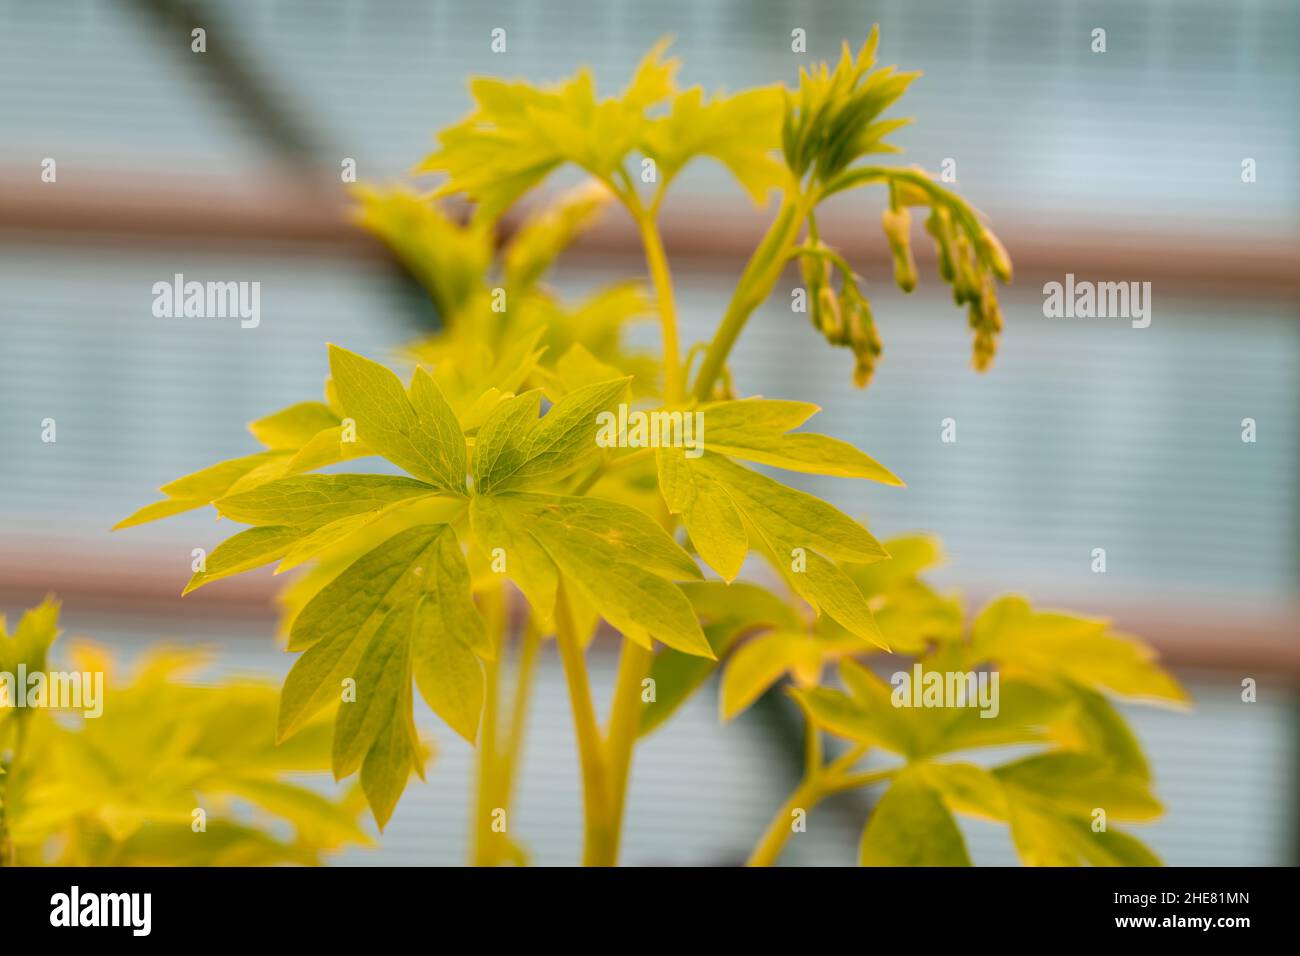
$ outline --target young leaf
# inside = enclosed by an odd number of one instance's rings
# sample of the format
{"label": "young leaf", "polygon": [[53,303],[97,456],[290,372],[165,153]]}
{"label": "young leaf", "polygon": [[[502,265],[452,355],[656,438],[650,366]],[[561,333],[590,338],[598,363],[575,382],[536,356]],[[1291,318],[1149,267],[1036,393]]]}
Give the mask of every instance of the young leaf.
{"label": "young leaf", "polygon": [[685,652],[713,659],[714,655],[682,590],[665,578],[699,577],[699,570],[663,531],[637,510],[592,498],[549,498],[533,495],[496,495],[493,502],[508,514],[508,521],[534,539],[582,598],[593,606],[605,620],[634,642],[649,646],[652,638]]}
{"label": "young leaf", "polygon": [[1037,673],[1055,674],[1090,688],[1106,690],[1124,696],[1185,705],[1189,697],[1177,681],[1156,663],[1154,651],[1138,641],[1109,631],[1108,621],[1083,618],[1057,612],[1036,612],[1023,597],[1003,597],[989,604],[976,619],[972,633],[973,651],[983,659],[1013,664]]}
{"label": "young leaf", "polygon": [[363,761],[360,778],[362,786],[377,823],[382,830],[388,822],[413,770],[422,774],[422,765],[418,743],[411,717],[412,698],[409,679],[403,683],[398,701],[388,722],[381,730]]}
{"label": "young leaf", "polygon": [[735,503],[755,527],[763,531],[777,544],[792,548],[801,547],[840,560],[866,562],[881,560],[890,557],[882,545],[861,526],[828,503],[729,461],[721,456],[707,452],[691,464],[724,486]]}
{"label": "young leaf", "polygon": [[[801,626],[801,621],[789,606],[765,589],[745,582],[727,584],[717,581],[698,581],[679,585],[702,622],[705,635],[717,656],[721,657],[740,636],[754,630],[778,627],[793,631]],[[663,723],[699,688],[718,665],[715,661],[663,647],[656,655],[649,675],[655,682],[655,699],[644,706],[638,732],[644,736]]]}
{"label": "young leaf", "polygon": [[669,512],[681,516],[694,546],[703,560],[729,583],[739,574],[748,551],[748,538],[741,515],[723,487],[707,475],[696,473],[678,449],[661,448],[656,451],[659,486]]}
{"label": "young leaf", "polygon": [[332,378],[345,412],[356,421],[358,437],[370,447],[416,477],[446,492],[462,496],[465,492],[465,442],[458,422],[427,373],[416,373],[410,398],[395,374],[385,367],[334,345],[329,345]]}
{"label": "young leaf", "polygon": [[[902,487],[903,482],[877,462],[848,443],[827,436],[809,433],[787,433],[789,428],[796,427],[807,417],[799,418],[799,410],[818,407],[802,403],[780,402],[753,398],[704,406],[702,413],[707,429],[708,450],[716,453],[799,472],[867,479]],[[797,418],[791,425],[784,422]]]}
{"label": "young leaf", "polygon": [[320,591],[296,617],[290,636],[289,649],[306,651],[291,668],[282,696],[279,736],[285,738],[341,693],[341,681],[351,676],[373,634],[396,607],[413,602],[424,589],[428,566],[438,537],[445,531],[446,525],[424,525],[402,531],[356,560]]}
{"label": "young leaf", "polygon": [[471,526],[483,552],[505,562],[505,573],[524,594],[544,625],[553,619],[558,581],[558,571],[546,551],[528,531],[530,511],[514,504],[508,495],[499,497],[476,495],[471,499],[470,510]]}
{"label": "young leaf", "polygon": [[339,425],[339,417],[323,402],[307,401],[295,404],[273,414],[249,423],[248,429],[256,438],[270,449],[279,450],[297,451],[320,432]]}
{"label": "young leaf", "polygon": [[259,567],[282,558],[302,536],[303,532],[295,527],[267,525],[244,530],[234,535],[216,547],[205,560],[205,570],[193,574],[183,591],[183,595],[211,582]]}
{"label": "young leaf", "polygon": [[961,833],[954,819],[938,794],[928,786],[921,775],[904,771],[896,777],[877,805],[862,835],[859,856],[861,866],[970,866],[971,862]]}
{"label": "young leaf", "polygon": [[166,496],[166,500],[150,504],[114,525],[113,530],[131,527],[199,508],[228,493],[233,486],[253,472],[281,468],[290,456],[285,451],[268,451],[219,463],[163,485],[159,490]]}
{"label": "young leaf", "polygon": [[218,499],[214,504],[221,516],[250,525],[287,525],[298,529],[304,534],[343,518],[375,512],[397,502],[440,494],[439,488],[404,477],[366,474],[299,475],[267,482],[250,491]]}
{"label": "young leaf", "polygon": [[1145,780],[1124,775],[1111,761],[1096,755],[1066,752],[1050,752],[1029,757],[996,768],[993,772],[1005,787],[1037,802],[1049,805],[1061,812],[1086,818],[1097,807],[1105,807],[1108,817],[1116,820],[1143,821],[1155,819],[1162,811],[1161,805],[1151,794]]}
{"label": "young leaf", "polygon": [[360,202],[356,215],[357,222],[381,239],[430,294],[444,327],[456,327],[458,318],[476,294],[486,292],[485,276],[491,259],[492,239],[489,231],[474,223],[463,226],[453,220],[434,202],[406,188],[378,189],[361,186],[354,190]]}
{"label": "young leaf", "polygon": [[565,396],[539,421],[536,417],[537,394],[521,396],[501,406],[482,427],[476,445],[474,463],[475,489],[480,494],[493,494],[507,490],[547,486],[575,473],[601,454],[601,447],[596,443],[598,413],[608,410],[627,389],[628,378],[578,388]]}
{"label": "young leaf", "polygon": [[723,164],[744,188],[756,205],[762,206],[771,190],[785,185],[790,177],[773,155],[778,144],[783,102],[780,87],[772,86],[706,100],[698,87],[684,91],[675,98],[668,116],[653,120],[646,128],[642,144],[646,154],[654,159],[664,183],[670,181],[694,157],[710,157]]}
{"label": "young leaf", "polygon": [[532,287],[550,267],[559,253],[569,246],[577,235],[589,227],[614,197],[606,185],[597,180],[589,180],[527,219],[513,236],[504,254],[503,271],[507,286],[512,294],[522,294]]}

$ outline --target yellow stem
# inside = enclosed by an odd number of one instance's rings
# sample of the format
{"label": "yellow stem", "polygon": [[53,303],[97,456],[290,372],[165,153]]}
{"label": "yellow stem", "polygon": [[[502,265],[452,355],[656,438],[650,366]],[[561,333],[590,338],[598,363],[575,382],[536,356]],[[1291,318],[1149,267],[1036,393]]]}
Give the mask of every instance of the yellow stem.
{"label": "yellow stem", "polygon": [[810,811],[823,798],[819,778],[804,779],[774,816],[760,841],[745,864],[751,867],[765,867],[774,865],[793,832],[793,815],[796,810]]}
{"label": "yellow stem", "polygon": [[710,398],[714,383],[723,373],[725,364],[731,350],[752,313],[770,294],[786,267],[789,252],[796,242],[813,200],[793,189],[786,194],[776,217],[751,257],[738,283],[728,306],[702,361],[694,386],[694,397],[702,403]]}
{"label": "yellow stem", "polygon": [[556,639],[567,681],[582,776],[585,826],[583,856],[583,865],[613,865],[613,837],[609,812],[610,800],[604,749],[595,715],[586,667],[584,651],[575,626],[562,580],[557,591],[556,615]]}
{"label": "yellow stem", "polygon": [[817,760],[808,759],[804,777],[791,795],[775,814],[745,865],[753,867],[773,866],[793,833],[793,815],[796,810],[803,810],[806,814],[826,797],[846,790],[867,786],[888,778],[896,772],[895,768],[852,774],[848,772],[862,757],[868,749],[865,745],[856,745],[838,758],[824,765],[820,761],[821,743],[819,730],[808,720],[808,745],[810,752],[815,748]]}
{"label": "yellow stem", "polygon": [[506,807],[512,804],[526,729],[526,720],[531,691],[540,649],[540,635],[531,617],[525,625],[521,640],[516,670],[514,698],[512,704],[509,733],[504,757],[499,766],[498,790]]}
{"label": "yellow stem", "polygon": [[505,626],[504,593],[499,587],[484,595],[483,612],[488,630],[496,646],[495,659],[483,662],[485,681],[485,698],[480,724],[477,751],[477,784],[471,862],[477,866],[495,866],[501,859],[502,835],[492,830],[492,812],[496,808],[497,752],[497,706],[502,660],[505,648],[504,631]]}
{"label": "yellow stem", "polygon": [[680,404],[685,396],[680,359],[677,316],[672,280],[660,233],[653,213],[636,209],[634,213],[639,227],[648,268],[655,294],[661,328],[665,382],[665,402],[670,406]]}
{"label": "yellow stem", "polygon": [[642,682],[648,673],[654,655],[650,649],[625,638],[615,685],[606,746],[612,790],[611,821],[613,828],[613,863],[617,861],[617,857],[633,753],[638,736],[642,707]]}

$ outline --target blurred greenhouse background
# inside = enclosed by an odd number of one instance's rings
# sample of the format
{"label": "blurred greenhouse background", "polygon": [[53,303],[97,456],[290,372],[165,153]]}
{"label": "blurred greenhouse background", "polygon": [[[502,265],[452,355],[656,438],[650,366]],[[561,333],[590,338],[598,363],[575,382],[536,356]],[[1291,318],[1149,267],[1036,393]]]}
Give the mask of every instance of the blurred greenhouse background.
{"label": "blurred greenhouse background", "polygon": [[[51,590],[63,597],[68,628],[133,651],[161,639],[213,644],[224,669],[280,675],[291,659],[275,645],[270,572],[222,583],[180,602],[193,547],[211,548],[224,533],[206,512],[110,536],[107,529],[171,478],[255,449],[243,422],[321,392],[327,340],[370,355],[388,354],[436,321],[426,300],[381,248],[346,223],[339,169],[351,157],[363,181],[396,181],[430,149],[434,132],[467,109],[466,76],[477,72],[555,80],[588,63],[606,90],[618,89],[645,48],[671,33],[684,81],[714,89],[793,80],[798,66],[882,25],[881,61],[924,71],[901,110],[918,121],[896,137],[909,161],[936,173],[952,157],[960,191],[990,216],[1017,263],[1001,354],[988,376],[970,372],[965,319],[934,280],[909,299],[890,287],[874,196],[843,202],[824,227],[868,277],[886,352],[870,390],[851,389],[849,355],[828,350],[781,288],[749,326],[733,367],[746,392],[818,401],[822,430],[856,442],[909,482],[906,491],[830,479],[807,482],[885,536],[920,529],[942,535],[950,557],[939,578],[977,603],[1002,590],[1025,591],[1035,602],[1103,614],[1157,645],[1198,701],[1191,715],[1133,709],[1169,814],[1145,834],[1169,864],[1291,864],[1300,856],[1297,783],[1300,719],[1300,124],[1300,7],[1289,0],[1062,0],[881,0],[733,0],[438,2],[418,0],[0,0],[0,608],[12,613]],[[624,856],[631,863],[724,863],[742,860],[797,773],[774,706],[720,728],[712,694],[701,695],[637,754]],[[684,175],[666,209],[666,240],[681,290],[688,342],[708,334],[764,221],[719,173],[701,164]],[[580,832],[578,776],[558,662],[548,657],[537,695],[514,830],[540,863],[574,862]],[[410,788],[378,849],[349,853],[352,863],[456,863],[464,859],[469,750],[422,712],[442,751],[428,784]],[[153,318],[151,286],[172,277],[262,282],[262,324]],[[1153,282],[1153,323],[1043,318],[1042,285],[1065,277]],[[616,215],[565,259],[559,285],[568,293],[642,269],[636,233]],[[852,863],[863,807],[844,799],[817,813],[788,856],[794,863]],[[968,830],[976,863],[1012,862],[1007,836],[992,826]],[[595,680],[611,681],[614,653],[595,650]],[[807,30],[808,56],[789,52],[793,28]],[[490,53],[489,32],[507,29],[508,53]],[[1258,703],[1240,702],[1244,677],[1259,681]],[[207,29],[207,54],[190,52],[193,27]],[[956,419],[958,442],[940,442],[941,420]],[[57,420],[57,444],[40,441],[44,418]],[[1107,52],[1089,51],[1095,27],[1107,30]],[[1241,441],[1242,419],[1257,421],[1258,442]],[[1090,570],[1096,547],[1107,549],[1107,573]],[[44,159],[57,161],[57,182],[41,182]],[[1255,160],[1257,182],[1241,180],[1246,158]]]}

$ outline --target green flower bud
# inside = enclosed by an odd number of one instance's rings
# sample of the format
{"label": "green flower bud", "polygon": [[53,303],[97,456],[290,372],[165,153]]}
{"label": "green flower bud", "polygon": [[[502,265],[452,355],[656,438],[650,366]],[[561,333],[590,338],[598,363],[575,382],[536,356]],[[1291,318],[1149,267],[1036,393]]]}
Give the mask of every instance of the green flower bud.
{"label": "green flower bud", "polygon": [[944,282],[953,283],[955,273],[951,243],[951,226],[947,210],[940,207],[934,207],[925,222],[926,231],[934,238],[939,273]]}
{"label": "green flower bud", "polygon": [[901,207],[896,210],[888,207],[882,214],[882,226],[893,255],[895,281],[904,292],[911,292],[916,288],[917,274],[909,238],[911,222],[910,211],[905,207]]}
{"label": "green flower bud", "polygon": [[818,299],[818,320],[820,330],[832,344],[845,344],[845,327],[840,300],[831,286],[827,285],[820,289]]}
{"label": "green flower bud", "polygon": [[1012,280],[1012,265],[1008,254],[1000,242],[992,232],[985,228],[980,237],[980,244],[985,256],[989,259],[994,273],[1001,282],[1008,283]]}

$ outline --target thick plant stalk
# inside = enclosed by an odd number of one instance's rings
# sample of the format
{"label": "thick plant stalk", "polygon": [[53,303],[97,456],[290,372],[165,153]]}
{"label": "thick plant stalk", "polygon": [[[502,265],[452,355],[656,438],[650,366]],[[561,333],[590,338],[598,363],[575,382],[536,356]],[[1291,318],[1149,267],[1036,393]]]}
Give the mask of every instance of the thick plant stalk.
{"label": "thick plant stalk", "polygon": [[470,862],[476,866],[495,866],[515,857],[511,842],[504,834],[492,830],[492,812],[498,808],[504,809],[510,820],[523,743],[527,714],[540,648],[540,636],[530,617],[525,623],[519,642],[514,674],[514,690],[508,716],[503,707],[504,641],[499,643],[497,661],[485,661],[485,699],[479,746],[474,836]]}
{"label": "thick plant stalk", "polygon": [[652,214],[642,212],[637,217],[648,268],[654,289],[659,314],[663,347],[663,360],[665,379],[665,400],[669,407],[680,403],[684,394],[678,337],[678,328],[673,287],[668,265],[660,234]]}
{"label": "thick plant stalk", "polygon": [[517,780],[526,728],[526,720],[540,649],[541,637],[530,617],[523,629],[516,668],[514,698],[511,706],[510,725],[503,758],[499,764],[497,786],[504,806],[512,806]]}
{"label": "thick plant stalk", "polygon": [[575,627],[562,580],[557,591],[556,613],[556,638],[568,687],[583,783],[584,827],[583,866],[612,866],[616,861],[617,840],[610,813],[610,799],[605,752],[594,710],[583,649]]}
{"label": "thick plant stalk", "polygon": [[478,866],[493,866],[501,857],[499,850],[503,835],[492,830],[492,812],[497,807],[494,781],[497,774],[497,721],[501,663],[505,647],[504,591],[500,588],[494,588],[483,596],[483,611],[486,625],[497,650],[494,660],[484,661],[484,705],[480,721],[478,745],[476,749],[477,778],[471,862]]}
{"label": "thick plant stalk", "polygon": [[810,207],[810,201],[803,193],[791,191],[785,195],[776,217],[748,262],[703,360],[692,391],[699,402],[707,401],[733,347],[750,316],[770,295],[787,263],[789,254],[799,236]]}
{"label": "thick plant stalk", "polygon": [[611,785],[611,820],[614,831],[614,863],[617,859],[633,753],[637,739],[642,707],[642,682],[648,674],[653,655],[651,650],[625,638],[615,688],[606,747],[608,756]]}

